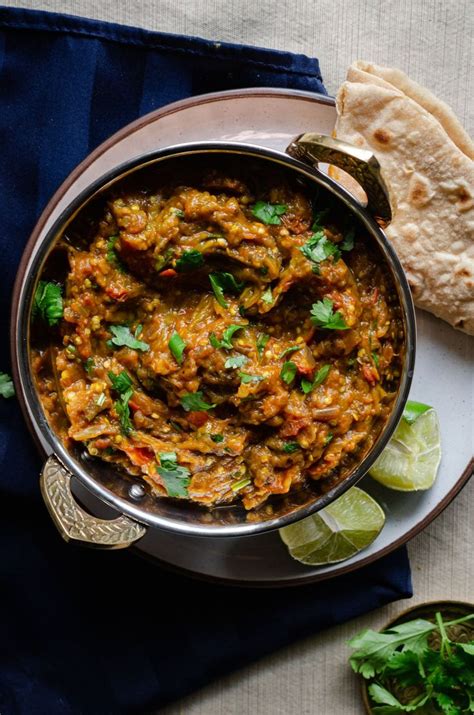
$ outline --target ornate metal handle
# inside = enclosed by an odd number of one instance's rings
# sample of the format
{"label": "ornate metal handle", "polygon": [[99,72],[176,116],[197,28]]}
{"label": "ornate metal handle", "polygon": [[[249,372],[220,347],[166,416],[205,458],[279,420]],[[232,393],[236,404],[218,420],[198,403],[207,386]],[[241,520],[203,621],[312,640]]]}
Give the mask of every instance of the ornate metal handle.
{"label": "ornate metal handle", "polygon": [[112,520],[105,520],[92,516],[83,510],[77,503],[71,491],[70,483],[72,475],[54,455],[48,458],[41,473],[40,481],[41,491],[46,505],[61,536],[67,541],[74,541],[94,547],[108,549],[115,549],[126,548],[146,534],[146,527],[122,515]]}
{"label": "ornate metal handle", "polygon": [[379,162],[370,151],[328,136],[311,133],[304,133],[288,146],[286,151],[293,157],[310,164],[316,165],[320,162],[331,164],[340,168],[349,174],[358,182],[365,192],[368,200],[367,207],[372,214],[386,224],[391,220],[392,215],[387,188],[381,175]]}

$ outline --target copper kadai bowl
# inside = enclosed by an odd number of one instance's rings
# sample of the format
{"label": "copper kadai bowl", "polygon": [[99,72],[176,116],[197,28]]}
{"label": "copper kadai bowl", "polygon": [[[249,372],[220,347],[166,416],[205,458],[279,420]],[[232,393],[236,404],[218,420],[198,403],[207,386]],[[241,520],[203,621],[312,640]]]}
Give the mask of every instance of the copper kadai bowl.
{"label": "copper kadai bowl", "polygon": [[[16,389],[27,421],[46,458],[41,477],[41,491],[54,522],[65,539],[107,548],[123,548],[140,539],[149,528],[156,527],[183,534],[215,537],[251,535],[278,528],[303,518],[323,508],[360,480],[380,454],[397,426],[407,398],[414,368],[416,330],[413,304],[407,281],[401,266],[381,227],[389,222],[391,215],[386,189],[381,178],[377,161],[371,153],[326,136],[305,134],[291,142],[285,153],[243,144],[219,143],[180,144],[139,157],[118,166],[87,187],[65,209],[45,235],[38,240],[32,238],[26,247],[15,284],[11,326],[12,360]],[[170,168],[171,163],[180,163],[188,157],[198,157],[200,162],[223,155],[267,165],[276,165],[313,192],[322,186],[336,197],[377,244],[392,276],[401,306],[405,335],[404,363],[398,393],[390,416],[373,446],[359,461],[345,478],[323,494],[308,489],[288,494],[272,503],[272,514],[264,509],[248,514],[241,507],[230,506],[208,509],[182,501],[155,498],[142,487],[104,462],[92,458],[80,444],[67,450],[48,424],[35,387],[31,368],[29,347],[31,310],[35,288],[48,255],[69,224],[92,200],[126,176],[152,166]],[[73,476],[84,487],[119,514],[113,519],[100,519],[89,514],[78,503],[70,490]],[[355,178],[367,194],[367,206],[363,205],[317,167],[320,162],[339,166]]]}

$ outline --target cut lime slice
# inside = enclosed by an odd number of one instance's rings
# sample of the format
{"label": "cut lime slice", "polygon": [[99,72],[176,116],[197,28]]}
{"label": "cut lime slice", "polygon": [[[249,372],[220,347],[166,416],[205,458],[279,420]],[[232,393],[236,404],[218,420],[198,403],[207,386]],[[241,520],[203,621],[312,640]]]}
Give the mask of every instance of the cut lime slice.
{"label": "cut lime slice", "polygon": [[413,491],[429,489],[435,481],[441,457],[440,435],[438,418],[435,410],[431,408],[416,417],[411,424],[403,417],[393,436],[386,447],[369,472],[372,477],[385,486],[400,491]]}
{"label": "cut lime slice", "polygon": [[371,544],[382,530],[385,520],[385,514],[377,502],[360,488],[353,487],[334,502],[319,512],[296,523],[279,530],[280,536],[288,548],[290,555],[301,563],[314,566],[336,563],[349,558]]}

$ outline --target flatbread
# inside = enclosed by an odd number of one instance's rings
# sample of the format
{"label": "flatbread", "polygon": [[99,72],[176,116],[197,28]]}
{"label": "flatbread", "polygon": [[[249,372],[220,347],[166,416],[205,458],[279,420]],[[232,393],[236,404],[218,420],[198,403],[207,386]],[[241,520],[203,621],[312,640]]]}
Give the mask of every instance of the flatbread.
{"label": "flatbread", "polygon": [[474,161],[474,145],[449,108],[401,72],[363,62],[356,62],[348,69],[347,80],[339,90],[336,101],[338,114],[335,133],[337,137],[358,146],[370,149],[378,159],[389,193],[394,218],[385,231],[404,266],[416,305],[429,311],[466,333],[474,334]]}

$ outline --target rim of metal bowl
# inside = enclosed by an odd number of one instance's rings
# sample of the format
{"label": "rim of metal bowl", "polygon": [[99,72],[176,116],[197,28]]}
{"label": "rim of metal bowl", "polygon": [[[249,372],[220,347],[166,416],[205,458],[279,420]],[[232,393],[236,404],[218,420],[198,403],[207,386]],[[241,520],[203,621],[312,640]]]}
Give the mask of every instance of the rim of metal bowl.
{"label": "rim of metal bowl", "polygon": [[[20,269],[18,296],[12,309],[13,351],[14,372],[28,418],[42,447],[48,454],[55,453],[60,460],[85,487],[107,505],[143,524],[187,535],[202,536],[249,536],[280,528],[322,509],[354,485],[364,476],[381,453],[394,431],[401,417],[408,395],[413,375],[416,343],[416,325],[414,307],[408,283],[400,262],[384,233],[370,214],[351,194],[325,174],[281,152],[249,144],[216,141],[178,144],[137,156],[108,171],[85,188],[65,207],[41,240],[33,246],[26,262]],[[255,522],[226,525],[211,525],[190,523],[145,512],[137,504],[118,496],[95,480],[82,465],[69,454],[47,422],[32,379],[29,341],[31,305],[35,287],[46,260],[57,238],[88,202],[120,180],[135,171],[173,158],[201,154],[220,154],[224,153],[264,159],[293,170],[311,182],[322,185],[343,202],[357,217],[376,241],[390,268],[402,309],[405,335],[405,360],[397,397],[391,414],[375,444],[363,459],[343,481],[312,502],[276,518]]]}

